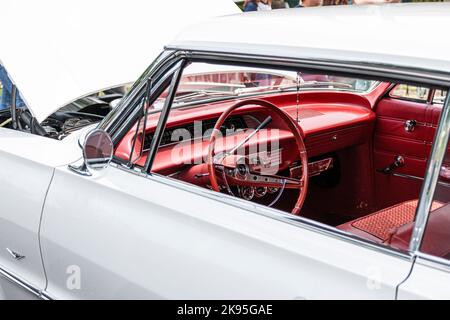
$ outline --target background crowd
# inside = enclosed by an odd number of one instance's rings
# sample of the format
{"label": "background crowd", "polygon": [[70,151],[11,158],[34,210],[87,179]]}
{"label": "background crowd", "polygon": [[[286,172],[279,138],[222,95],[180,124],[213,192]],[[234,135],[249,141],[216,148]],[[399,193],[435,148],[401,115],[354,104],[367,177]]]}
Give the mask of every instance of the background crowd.
{"label": "background crowd", "polygon": [[372,4],[388,3],[405,2],[423,2],[423,0],[246,0],[242,1],[236,0],[236,1],[241,7],[245,11],[260,11],[276,9],[284,8],[303,7],[307,7],[322,6],[331,5]]}

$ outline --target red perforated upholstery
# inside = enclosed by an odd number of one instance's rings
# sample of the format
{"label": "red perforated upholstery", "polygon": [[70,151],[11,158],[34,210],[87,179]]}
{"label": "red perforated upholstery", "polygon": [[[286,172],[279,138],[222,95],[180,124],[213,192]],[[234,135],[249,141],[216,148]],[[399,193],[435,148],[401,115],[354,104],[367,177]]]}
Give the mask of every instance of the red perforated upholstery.
{"label": "red perforated upholstery", "polygon": [[[411,224],[414,220],[418,200],[410,200],[379,211],[339,226],[337,228],[379,243],[390,243],[392,238],[399,230],[403,226]],[[432,206],[432,211],[439,209],[445,204],[435,201]]]}

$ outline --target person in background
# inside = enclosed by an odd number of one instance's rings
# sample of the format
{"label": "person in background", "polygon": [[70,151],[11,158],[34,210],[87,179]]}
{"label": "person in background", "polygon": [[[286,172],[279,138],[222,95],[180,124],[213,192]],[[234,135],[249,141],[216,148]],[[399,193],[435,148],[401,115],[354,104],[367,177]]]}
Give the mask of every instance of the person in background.
{"label": "person in background", "polygon": [[289,8],[289,7],[288,3],[283,0],[272,0],[272,9],[282,9]]}
{"label": "person in background", "polygon": [[272,0],[259,0],[258,5],[258,11],[265,11],[272,10]]}
{"label": "person in background", "polygon": [[245,12],[257,11],[258,9],[258,4],[259,0],[245,0],[243,5],[244,11]]}
{"label": "person in background", "polygon": [[353,0],[323,0],[323,4],[324,6],[333,5],[347,5],[351,3],[349,2]]}
{"label": "person in background", "polygon": [[307,7],[311,7],[322,6],[323,4],[323,0],[301,0],[297,6],[296,7],[296,8]]}
{"label": "person in background", "polygon": [[244,3],[243,8],[244,6],[244,12],[255,11],[265,11],[272,10],[272,0],[245,0]]}
{"label": "person in background", "polygon": [[402,1],[400,0],[353,0],[353,4],[357,5],[370,4],[375,4],[392,3],[398,3]]}

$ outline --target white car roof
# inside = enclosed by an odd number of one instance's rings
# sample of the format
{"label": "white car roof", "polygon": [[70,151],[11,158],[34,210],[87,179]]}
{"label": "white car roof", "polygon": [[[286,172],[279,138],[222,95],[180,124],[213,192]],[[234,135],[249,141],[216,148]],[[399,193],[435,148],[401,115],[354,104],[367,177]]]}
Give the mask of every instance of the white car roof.
{"label": "white car roof", "polygon": [[132,81],[138,78],[168,42],[184,27],[208,17],[241,12],[231,0],[173,0],[169,1],[135,0],[2,0],[0,7],[1,30],[0,35],[0,61],[6,68],[36,118],[41,121],[58,108],[81,96],[100,89]]}
{"label": "white car roof", "polygon": [[186,28],[168,47],[173,48],[264,55],[305,59],[309,58],[395,65],[450,73],[450,46],[447,40],[447,33],[450,29],[450,3],[402,3],[364,6],[334,6],[288,9],[248,13],[218,18]]}

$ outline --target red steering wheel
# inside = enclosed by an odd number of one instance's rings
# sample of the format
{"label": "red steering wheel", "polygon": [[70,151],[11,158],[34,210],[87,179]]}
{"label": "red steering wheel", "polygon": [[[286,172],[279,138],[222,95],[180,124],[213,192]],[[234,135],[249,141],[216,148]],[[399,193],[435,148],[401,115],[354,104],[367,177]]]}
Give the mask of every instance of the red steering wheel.
{"label": "red steering wheel", "polygon": [[[303,132],[299,125],[287,114],[275,105],[264,100],[256,99],[249,100],[241,101],[230,107],[222,113],[216,124],[210,137],[207,162],[209,177],[212,189],[219,193],[220,189],[217,177],[217,172],[221,172],[226,180],[232,185],[254,187],[280,188],[299,189],[299,194],[295,206],[290,213],[295,215],[299,215],[307,194],[308,184],[308,159],[303,137]],[[272,113],[277,115],[283,120],[294,136],[301,162],[302,170],[302,174],[300,179],[286,177],[275,175],[265,175],[253,171],[246,164],[232,165],[222,163],[225,158],[224,156],[219,160],[215,159],[215,147],[217,138],[222,135],[220,129],[232,112],[239,108],[248,105],[256,105],[269,109]]]}

